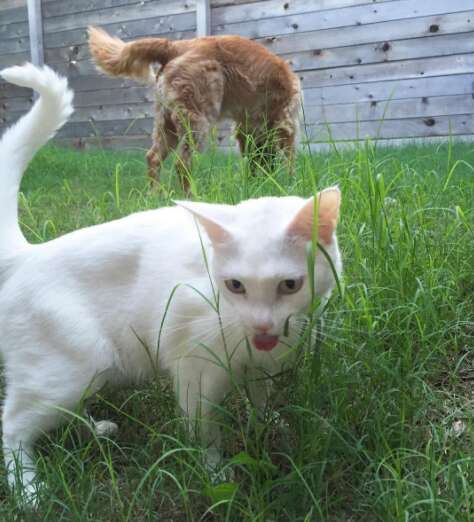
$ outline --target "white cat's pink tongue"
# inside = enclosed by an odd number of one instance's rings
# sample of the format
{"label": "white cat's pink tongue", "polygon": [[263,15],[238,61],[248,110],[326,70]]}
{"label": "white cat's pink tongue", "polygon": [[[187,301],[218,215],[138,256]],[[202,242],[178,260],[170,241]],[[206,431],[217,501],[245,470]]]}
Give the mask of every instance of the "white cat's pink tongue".
{"label": "white cat's pink tongue", "polygon": [[258,334],[253,337],[253,342],[256,348],[261,351],[270,351],[276,347],[278,343],[278,336],[274,335],[264,334]]}

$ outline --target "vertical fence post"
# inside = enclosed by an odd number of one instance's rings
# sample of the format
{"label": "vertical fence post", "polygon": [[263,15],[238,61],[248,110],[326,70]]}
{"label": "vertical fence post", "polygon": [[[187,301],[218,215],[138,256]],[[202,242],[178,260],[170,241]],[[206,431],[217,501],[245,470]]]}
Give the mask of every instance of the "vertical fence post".
{"label": "vertical fence post", "polygon": [[196,33],[198,37],[207,36],[211,34],[211,27],[210,4],[210,0],[196,0]]}
{"label": "vertical fence post", "polygon": [[28,18],[29,27],[30,49],[32,63],[40,66],[44,64],[43,35],[43,28],[41,6],[41,0],[27,0]]}

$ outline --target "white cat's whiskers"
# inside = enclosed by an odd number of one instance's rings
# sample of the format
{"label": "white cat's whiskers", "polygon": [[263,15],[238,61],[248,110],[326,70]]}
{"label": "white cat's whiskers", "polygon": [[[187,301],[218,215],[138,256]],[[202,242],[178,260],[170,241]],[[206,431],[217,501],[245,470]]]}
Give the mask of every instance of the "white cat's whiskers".
{"label": "white cat's whiskers", "polygon": [[233,344],[230,337],[225,335],[230,331],[232,337],[237,335],[234,327],[240,324],[239,319],[234,320],[222,325],[222,328],[219,324],[215,330],[206,332],[204,335],[201,333],[197,333],[192,337],[185,339],[177,348],[188,346],[187,350],[183,354],[183,356],[187,356],[194,350],[200,347],[204,349],[211,349],[210,347],[217,341],[221,341],[223,336],[224,337],[227,348]]}
{"label": "white cat's whiskers", "polygon": [[[191,329],[194,327],[199,327],[203,329],[203,331],[208,331],[210,326],[211,328],[218,327],[219,323],[216,316],[207,317],[209,316],[183,315],[173,314],[173,317],[167,320],[165,319],[164,323],[146,331],[149,338],[156,338],[162,340],[166,337]],[[188,319],[182,324],[175,324],[176,318],[178,317]],[[173,319],[173,325],[169,324]]]}
{"label": "white cat's whiskers", "polygon": [[178,324],[171,326],[167,326],[166,322],[162,327],[152,330],[153,333],[158,333],[162,338],[166,335],[171,335],[183,331],[190,329],[197,326],[203,327],[210,326],[219,326],[218,320],[214,318],[204,317],[188,316],[188,321],[184,324]]}
{"label": "white cat's whiskers", "polygon": [[[322,338],[328,340],[332,341],[340,345],[350,347],[354,344],[349,340],[347,338],[336,335],[337,331],[340,331],[346,333],[349,331],[355,333],[363,334],[367,334],[367,332],[344,328],[344,326],[335,325],[331,325],[329,321],[324,318],[322,330],[318,325],[313,326],[311,330],[311,336],[322,335]],[[295,317],[294,319],[295,323],[301,327],[308,327],[308,319],[299,319]]]}

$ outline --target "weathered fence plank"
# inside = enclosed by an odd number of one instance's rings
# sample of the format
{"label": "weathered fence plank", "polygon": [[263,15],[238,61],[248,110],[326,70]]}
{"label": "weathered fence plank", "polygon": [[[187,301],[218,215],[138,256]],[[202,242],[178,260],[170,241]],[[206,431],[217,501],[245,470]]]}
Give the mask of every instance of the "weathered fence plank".
{"label": "weathered fence plank", "polygon": [[70,79],[70,84],[75,92],[87,92],[108,89],[106,90],[129,88],[136,88],[138,84],[135,80],[132,80],[114,77],[109,77],[95,71],[95,73],[91,75],[84,75]]}
{"label": "weathered fence plank", "polygon": [[381,101],[389,99],[401,99],[419,97],[461,94],[473,94],[474,73],[461,74],[411,79],[373,82],[325,87],[318,87],[304,90],[305,106],[315,105],[371,101]]}
{"label": "weathered fence plank", "polygon": [[98,25],[109,23],[128,22],[134,20],[142,20],[149,17],[166,16],[183,13],[196,10],[194,0],[168,0],[165,2],[152,2],[144,4],[138,9],[130,9],[129,6],[122,6],[111,9],[100,9],[93,11],[88,11],[78,16],[74,14],[58,17],[48,18],[44,20],[44,24],[45,32],[50,33],[80,28],[84,28],[91,24]]}
{"label": "weathered fence plank", "polygon": [[154,104],[149,102],[150,103],[141,103],[122,105],[118,106],[114,105],[106,105],[90,108],[77,108],[71,118],[71,121],[76,122],[99,121],[111,121],[128,119],[129,120],[150,118],[154,118]]}
{"label": "weathered fence plank", "polygon": [[474,52],[474,32],[436,36],[429,38],[415,38],[404,40],[386,41],[354,46],[304,52],[284,55],[284,58],[288,60],[293,69],[298,71],[324,69],[338,67],[415,59],[469,53]]}
{"label": "weathered fence plank", "polygon": [[153,118],[146,119],[132,119],[109,121],[85,122],[70,122],[58,132],[58,137],[95,137],[93,136],[105,137],[130,134],[134,135],[138,134],[151,135],[153,127]]}
{"label": "weathered fence plank", "polygon": [[421,37],[428,37],[438,34],[458,33],[472,31],[474,27],[474,10],[466,12],[445,14],[404,20],[403,23],[396,21],[383,22],[371,24],[370,30],[365,26],[354,25],[343,30],[339,28],[308,32],[298,32],[298,33],[259,39],[264,45],[277,54],[281,54],[312,50],[322,50],[330,48],[357,45],[383,41]]}
{"label": "weathered fence plank", "polygon": [[456,135],[474,134],[474,118],[472,114],[464,115],[450,115],[434,117],[410,118],[395,120],[353,122],[337,123],[329,125],[323,124],[306,126],[307,139],[326,142],[333,140],[337,141],[341,140],[364,139],[368,137],[377,138],[402,138]]}
{"label": "weathered fence plank", "polygon": [[25,47],[23,51],[17,53],[1,55],[0,62],[2,68],[7,67],[11,65],[17,65],[22,63],[30,59],[29,42],[29,38],[26,42]]}
{"label": "weathered fence plank", "polygon": [[[397,0],[399,1],[382,3],[374,9],[373,3],[360,6],[329,10],[320,15],[316,11],[299,14],[278,16],[274,15],[265,19],[247,20],[243,19],[241,23],[230,23],[220,24],[213,21],[213,34],[237,34],[254,38],[258,38],[300,32],[304,32],[356,26],[364,26],[376,23],[383,23],[408,19],[446,14],[446,0],[431,0],[427,2],[413,2],[413,0]],[[471,11],[473,7],[473,0],[451,0],[448,11],[453,12]],[[306,6],[315,5],[307,1]]]}
{"label": "weathered fence plank", "polygon": [[449,96],[428,96],[420,98],[411,98],[400,100],[391,100],[364,102],[354,104],[350,103],[307,106],[304,112],[305,121],[309,123],[327,122],[334,123],[342,122],[399,119],[410,117],[428,117],[466,114],[474,112],[474,100],[471,94],[462,94]]}
{"label": "weathered fence plank", "polygon": [[0,12],[0,40],[14,39],[28,36],[29,33],[27,19],[27,12],[25,8],[20,8],[18,9]]}
{"label": "weathered fence plank", "polygon": [[[270,18],[284,16],[290,16],[303,13],[312,13],[316,12],[319,17],[324,16],[325,11],[351,6],[366,5],[374,5],[374,1],[368,0],[329,0],[314,2],[309,2],[306,0],[262,0],[255,3],[243,3],[236,5],[227,5],[223,7],[214,7],[214,2],[212,2],[213,7],[212,12],[212,26],[219,26],[248,21],[248,22]],[[381,3],[377,1],[377,6]]]}
{"label": "weathered fence plank", "polygon": [[152,103],[154,100],[154,96],[150,89],[143,87],[129,87],[131,88],[119,89],[115,89],[112,97],[109,90],[92,91],[84,92],[78,91],[75,97],[75,106],[80,107],[91,107],[107,105],[111,105],[115,106],[125,104],[127,105],[131,103]]}
{"label": "weathered fence plank", "polygon": [[[174,33],[181,31],[191,31],[194,33],[196,26],[196,17],[194,12],[165,16],[157,16],[146,19],[106,24],[101,24],[103,28],[112,34],[120,37],[126,39],[138,38],[148,36],[165,36],[171,38]],[[87,32],[85,28],[69,30],[45,34],[45,48],[50,49],[68,46],[75,46],[87,43]]]}
{"label": "weathered fence plank", "polygon": [[[372,144],[377,146],[377,149],[390,147],[391,148],[405,146],[417,147],[420,153],[423,153],[423,147],[435,144],[446,144],[447,140],[446,136],[434,136],[419,138],[415,137],[405,138],[398,138],[386,139],[380,138],[375,142],[373,139]],[[343,141],[336,144],[332,143],[310,143],[304,145],[304,149],[315,153],[334,150],[334,146],[339,150],[353,150],[357,147],[361,146],[365,147],[365,141]],[[471,143],[474,139],[474,135],[463,135],[451,136],[452,141],[459,142],[467,142]]]}
{"label": "weathered fence plank", "polygon": [[62,0],[49,0],[44,6],[43,12],[45,18],[57,17],[75,13],[83,14],[84,12],[98,10],[98,9],[115,8],[125,6],[138,9],[146,3],[150,3],[154,0],[70,0],[66,1]]}
{"label": "weathered fence plank", "polygon": [[373,81],[379,81],[447,75],[463,73],[467,70],[474,71],[474,52],[459,55],[435,57],[417,60],[412,60],[344,67],[320,70],[304,71],[299,74],[303,84],[304,88],[352,84],[358,84]]}
{"label": "weathered fence plank", "polygon": [[2,49],[1,47],[2,55],[2,64],[3,62],[3,57],[12,54],[22,53],[30,50],[29,36],[25,37],[14,39],[9,39],[2,42]]}
{"label": "weathered fence plank", "polygon": [[[106,89],[98,91],[89,91],[85,92],[81,91],[75,92],[74,105],[76,108],[85,107],[100,107],[109,105],[114,107],[122,105],[126,106],[137,103],[150,103],[154,102],[154,96],[150,89],[143,87],[131,87],[122,89],[114,89],[112,96],[110,90]],[[10,110],[21,110],[26,107],[31,96],[31,95],[5,99],[0,98],[0,101]],[[12,102],[15,102],[15,109],[12,108]]]}
{"label": "weathered fence plank", "polygon": [[273,16],[281,16],[287,14],[291,14],[312,11],[322,12],[326,10],[367,4],[376,5],[397,0],[319,0],[316,2],[308,2],[308,0],[256,0],[252,1],[246,0],[211,0],[211,6],[213,9],[213,18],[215,17],[216,23],[229,23],[242,21],[246,19],[251,20]]}
{"label": "weathered fence plank", "polygon": [[13,9],[26,7],[26,0],[3,0],[0,4],[0,11],[7,11]]}
{"label": "weathered fence plank", "polygon": [[144,167],[144,172],[146,172],[144,153],[150,148],[151,142],[150,136],[146,135],[136,135],[132,136],[93,137],[57,138],[55,141],[59,146],[70,147],[81,149],[94,149],[99,147],[114,150],[124,150],[140,152],[142,154]]}
{"label": "weathered fence plank", "polygon": [[31,106],[33,102],[33,94],[32,91],[29,98],[12,98],[8,99],[8,102],[0,102],[0,122],[6,120],[6,113],[12,111],[19,111],[20,115],[25,113]]}

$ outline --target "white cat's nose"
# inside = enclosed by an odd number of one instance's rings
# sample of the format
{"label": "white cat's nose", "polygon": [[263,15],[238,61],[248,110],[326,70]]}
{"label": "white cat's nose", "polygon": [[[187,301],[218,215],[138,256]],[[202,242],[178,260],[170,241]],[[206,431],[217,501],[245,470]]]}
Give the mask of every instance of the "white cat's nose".
{"label": "white cat's nose", "polygon": [[269,332],[274,326],[274,323],[271,321],[267,321],[263,322],[261,321],[253,324],[253,327],[256,332],[261,334],[265,334]]}

